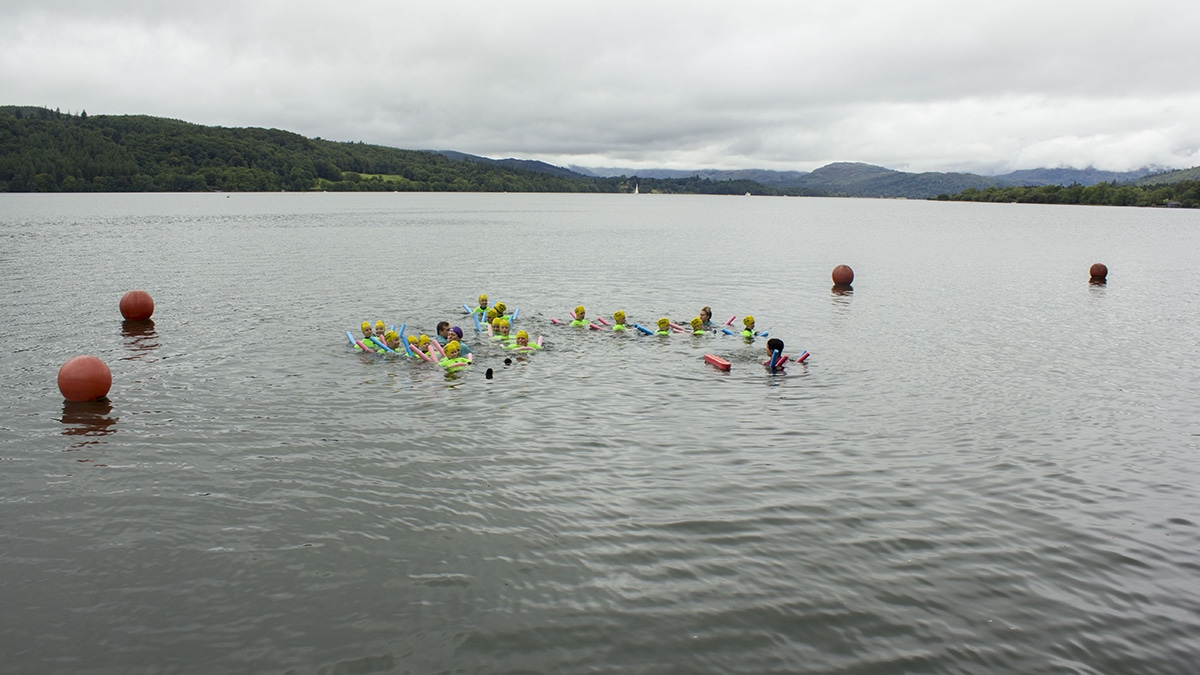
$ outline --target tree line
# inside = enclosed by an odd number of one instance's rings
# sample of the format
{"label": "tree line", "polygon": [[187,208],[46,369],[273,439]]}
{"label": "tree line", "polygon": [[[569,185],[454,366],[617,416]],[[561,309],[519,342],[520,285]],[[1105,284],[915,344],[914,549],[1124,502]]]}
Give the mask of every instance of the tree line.
{"label": "tree line", "polygon": [[1181,181],[1176,183],[1143,186],[1113,182],[1103,182],[1088,186],[1075,184],[1067,186],[1051,185],[1046,186],[969,188],[954,195],[941,194],[935,199],[943,201],[960,201],[1092,205],[1200,208],[1200,181]]}

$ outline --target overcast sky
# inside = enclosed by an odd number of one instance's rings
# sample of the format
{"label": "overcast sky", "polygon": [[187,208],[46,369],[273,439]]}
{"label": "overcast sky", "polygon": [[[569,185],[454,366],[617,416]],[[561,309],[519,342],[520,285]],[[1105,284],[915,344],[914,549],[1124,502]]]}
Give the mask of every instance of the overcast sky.
{"label": "overcast sky", "polygon": [[448,149],[497,158],[531,158],[565,166],[811,170],[834,161],[860,161],[902,170],[996,173],[1025,168],[1071,166],[1125,171],[1151,165],[1180,169],[1200,163],[1200,1],[1012,0],[985,2],[903,0],[660,2],[359,1],[257,0],[183,2],[0,0],[0,104],[38,105],[91,114],[150,114],[210,125],[275,127],[332,140],[364,142],[413,149]]}

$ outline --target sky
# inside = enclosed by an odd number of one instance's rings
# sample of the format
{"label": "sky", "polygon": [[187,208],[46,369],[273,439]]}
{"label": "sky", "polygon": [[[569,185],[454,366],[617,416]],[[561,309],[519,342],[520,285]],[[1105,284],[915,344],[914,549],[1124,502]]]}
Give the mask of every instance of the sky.
{"label": "sky", "polygon": [[1145,167],[1186,168],[1200,164],[1200,1],[1176,0],[1131,2],[1060,0],[977,2],[928,0],[585,2],[566,0],[503,2],[246,0],[193,2],[0,0],[0,105],[37,105],[90,114],[148,114],[208,125],[280,128],[307,136],[412,149],[454,150],[494,158],[536,159],[562,166],[691,169],[762,169],[808,171],[838,161],[864,162],[904,171],[964,171],[993,174],[1021,169],[1069,167],[1124,171]]}

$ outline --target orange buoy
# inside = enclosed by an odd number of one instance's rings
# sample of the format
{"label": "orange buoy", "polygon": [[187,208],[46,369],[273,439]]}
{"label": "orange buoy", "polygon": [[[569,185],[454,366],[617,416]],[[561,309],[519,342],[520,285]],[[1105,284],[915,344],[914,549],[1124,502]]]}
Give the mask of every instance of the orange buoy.
{"label": "orange buoy", "polygon": [[1092,281],[1105,281],[1109,269],[1102,263],[1096,263],[1091,266],[1089,272]]}
{"label": "orange buoy", "polygon": [[152,316],[154,309],[154,302],[150,295],[144,291],[140,290],[134,290],[126,293],[120,300],[120,312],[126,320],[139,321],[148,319]]}
{"label": "orange buoy", "polygon": [[836,286],[848,286],[853,282],[854,276],[853,270],[848,265],[839,265],[832,271],[832,280]]}
{"label": "orange buoy", "polygon": [[67,401],[78,402],[96,400],[105,397],[111,388],[112,376],[110,369],[103,361],[96,357],[88,355],[80,355],[72,358],[62,365],[58,373],[57,382],[60,391]]}

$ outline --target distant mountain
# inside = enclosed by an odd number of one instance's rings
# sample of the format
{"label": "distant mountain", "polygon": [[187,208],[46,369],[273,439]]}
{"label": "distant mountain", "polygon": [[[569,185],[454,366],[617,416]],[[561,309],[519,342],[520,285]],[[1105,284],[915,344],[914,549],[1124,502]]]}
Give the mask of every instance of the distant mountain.
{"label": "distant mountain", "polygon": [[999,175],[992,176],[1007,185],[1019,186],[1066,185],[1077,184],[1088,186],[1103,182],[1132,183],[1156,170],[1150,167],[1134,171],[1124,172],[1103,171],[1089,167],[1085,169],[1066,168],[1021,170]]}
{"label": "distant mountain", "polygon": [[584,167],[571,165],[570,169],[582,175],[598,177],[616,177],[620,176],[665,179],[689,178],[696,176],[715,181],[749,180],[768,186],[790,185],[795,183],[808,173],[800,171],[778,171],[759,169],[729,170],[706,169],[684,170],[662,169],[640,169],[605,167]]}
{"label": "distant mountain", "polygon": [[717,181],[749,180],[781,190],[795,189],[826,194],[859,197],[887,197],[930,198],[942,194],[954,194],[970,188],[983,189],[991,187],[1062,185],[1080,184],[1086,186],[1104,182],[1132,182],[1151,172],[1150,168],[1129,172],[1111,172],[1094,169],[1044,169],[1022,170],[994,176],[952,172],[934,172],[908,173],[870,164],[850,162],[836,162],[810,172],[758,170],[714,170],[626,169],[607,167],[571,167],[576,174],[601,177],[622,176],[670,179],[697,176]]}
{"label": "distant mountain", "polygon": [[526,160],[513,158],[501,159],[494,159],[455,151],[443,150],[434,152],[455,161],[464,161],[485,163],[521,170],[552,175],[567,178],[587,178],[596,177],[592,174],[585,174],[536,160]]}
{"label": "distant mountain", "polygon": [[1147,175],[1137,180],[1135,184],[1140,186],[1161,185],[1173,185],[1183,181],[1195,181],[1200,180],[1200,167],[1192,167],[1194,168],[1151,174]]}

